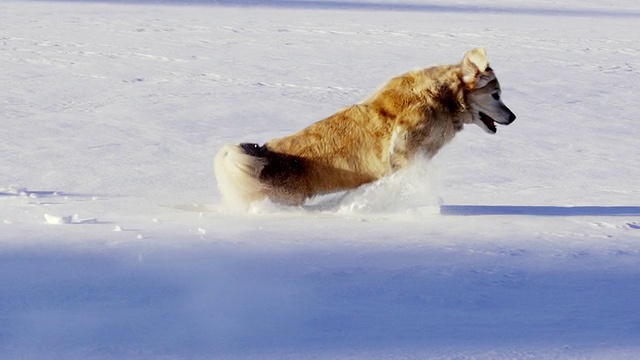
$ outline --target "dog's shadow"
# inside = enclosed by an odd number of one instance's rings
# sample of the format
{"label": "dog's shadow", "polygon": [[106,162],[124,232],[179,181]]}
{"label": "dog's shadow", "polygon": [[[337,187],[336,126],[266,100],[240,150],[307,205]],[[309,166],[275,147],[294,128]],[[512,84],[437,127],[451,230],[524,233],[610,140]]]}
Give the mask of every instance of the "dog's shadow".
{"label": "dog's shadow", "polygon": [[541,216],[640,216],[640,206],[526,206],[504,205],[441,205],[440,212],[443,215],[470,216],[497,215],[518,215]]}

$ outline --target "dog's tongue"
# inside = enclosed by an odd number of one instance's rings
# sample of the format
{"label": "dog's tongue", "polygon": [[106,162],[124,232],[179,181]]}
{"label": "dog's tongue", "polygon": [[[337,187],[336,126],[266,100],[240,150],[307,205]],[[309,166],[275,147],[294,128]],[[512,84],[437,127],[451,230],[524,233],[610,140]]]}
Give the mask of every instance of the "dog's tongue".
{"label": "dog's tongue", "polygon": [[492,133],[496,133],[497,131],[494,120],[490,117],[482,112],[480,112],[480,118],[481,120],[485,125]]}

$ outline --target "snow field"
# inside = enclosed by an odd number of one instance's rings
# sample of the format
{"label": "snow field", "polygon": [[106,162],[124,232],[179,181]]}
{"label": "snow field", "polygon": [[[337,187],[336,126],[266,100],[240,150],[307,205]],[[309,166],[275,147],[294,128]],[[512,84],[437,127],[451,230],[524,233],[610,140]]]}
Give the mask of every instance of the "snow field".
{"label": "snow field", "polygon": [[[278,2],[274,5],[231,1],[185,6],[172,3],[6,2],[0,3],[0,82],[3,88],[0,118],[0,358],[315,358],[466,358],[633,359],[638,357],[640,286],[640,148],[635,105],[640,71],[640,34],[635,30],[640,11],[635,2],[468,2]],[[257,142],[288,134],[370,94],[388,78],[413,68],[458,61],[467,48],[484,46],[502,85],[504,101],[519,117],[492,137],[473,127],[465,130],[430,163],[350,193],[318,199],[298,209],[263,202],[243,216],[221,210],[211,163],[216,151],[226,143]]]}

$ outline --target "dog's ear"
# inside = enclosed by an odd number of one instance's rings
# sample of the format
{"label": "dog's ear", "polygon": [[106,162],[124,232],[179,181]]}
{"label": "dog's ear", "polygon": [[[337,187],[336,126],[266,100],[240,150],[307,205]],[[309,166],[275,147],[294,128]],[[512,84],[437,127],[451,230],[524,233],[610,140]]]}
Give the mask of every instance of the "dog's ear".
{"label": "dog's ear", "polygon": [[462,68],[462,79],[465,85],[470,89],[475,88],[478,79],[481,73],[487,70],[488,66],[488,62],[486,52],[483,48],[475,48],[466,52],[463,58],[461,66]]}

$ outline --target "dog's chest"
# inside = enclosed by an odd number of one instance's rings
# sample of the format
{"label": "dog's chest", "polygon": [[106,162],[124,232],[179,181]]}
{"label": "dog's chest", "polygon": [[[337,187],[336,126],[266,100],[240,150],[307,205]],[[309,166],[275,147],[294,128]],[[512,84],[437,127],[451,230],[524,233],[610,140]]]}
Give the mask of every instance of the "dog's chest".
{"label": "dog's chest", "polygon": [[410,161],[417,155],[423,155],[429,158],[435,156],[440,149],[447,143],[452,140],[455,135],[462,127],[462,125],[458,126],[455,122],[446,122],[426,121],[412,127],[395,126],[392,132],[390,142],[388,154],[389,156],[389,167],[392,172],[405,167],[409,165]]}

